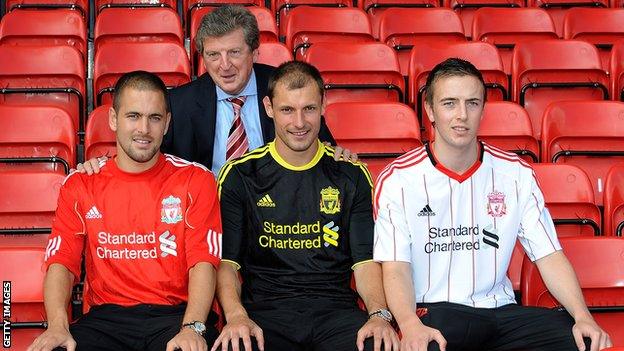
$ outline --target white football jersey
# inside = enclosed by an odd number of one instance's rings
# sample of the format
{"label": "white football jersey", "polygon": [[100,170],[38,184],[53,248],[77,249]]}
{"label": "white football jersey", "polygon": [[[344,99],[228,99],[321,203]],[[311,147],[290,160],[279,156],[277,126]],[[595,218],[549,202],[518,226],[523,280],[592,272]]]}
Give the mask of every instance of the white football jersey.
{"label": "white football jersey", "polygon": [[551,217],[544,204],[543,196],[531,167],[515,155],[480,142],[479,160],[462,175],[454,173],[437,162],[428,145],[416,149],[400,157],[386,167],[379,177],[374,195],[375,225],[374,260],[379,262],[388,261],[411,262],[416,303],[445,301],[483,308],[492,308],[515,302],[512,286],[506,274],[512,252],[518,237],[529,258],[534,261],[561,249]]}

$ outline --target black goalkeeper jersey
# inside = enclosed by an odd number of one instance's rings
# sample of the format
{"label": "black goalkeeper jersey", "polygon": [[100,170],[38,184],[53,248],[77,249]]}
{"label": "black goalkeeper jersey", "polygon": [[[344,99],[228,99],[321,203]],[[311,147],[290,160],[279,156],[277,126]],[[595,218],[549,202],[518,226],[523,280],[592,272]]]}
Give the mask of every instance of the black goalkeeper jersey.
{"label": "black goalkeeper jersey", "polygon": [[219,175],[219,187],[223,228],[222,247],[222,260],[237,265],[242,277],[242,303],[248,308],[258,303],[296,301],[302,299],[319,298],[327,301],[355,303],[355,294],[350,285],[352,269],[355,265],[372,260],[373,232],[372,202],[371,198],[372,186],[371,176],[364,164],[333,160],[334,150],[319,142],[318,152],[309,164],[299,167],[289,165],[276,152],[274,141],[225,165]]}

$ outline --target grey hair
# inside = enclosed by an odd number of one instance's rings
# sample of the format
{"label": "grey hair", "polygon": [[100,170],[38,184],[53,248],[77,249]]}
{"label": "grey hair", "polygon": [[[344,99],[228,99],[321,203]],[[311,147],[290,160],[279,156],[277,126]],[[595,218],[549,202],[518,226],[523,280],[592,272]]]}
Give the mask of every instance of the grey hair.
{"label": "grey hair", "polygon": [[236,5],[223,5],[204,16],[199,27],[195,40],[196,47],[199,53],[203,55],[203,46],[204,40],[208,37],[220,37],[230,33],[240,28],[243,32],[246,43],[252,51],[258,48],[260,43],[260,36],[257,21],[254,15],[242,6]]}

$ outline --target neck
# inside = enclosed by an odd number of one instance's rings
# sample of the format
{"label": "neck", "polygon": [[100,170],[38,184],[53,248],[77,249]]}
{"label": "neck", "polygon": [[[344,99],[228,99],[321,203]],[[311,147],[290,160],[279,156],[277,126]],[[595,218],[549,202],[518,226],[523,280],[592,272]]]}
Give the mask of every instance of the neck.
{"label": "neck", "polygon": [[132,160],[129,156],[118,153],[114,159],[118,168],[124,172],[129,173],[140,173],[146,171],[150,169],[157,163],[159,158],[160,152],[156,153],[153,158],[145,162],[139,162]]}
{"label": "neck", "polygon": [[475,164],[478,158],[479,147],[476,139],[474,142],[463,148],[456,148],[440,143],[433,142],[431,146],[437,160],[440,163],[446,168],[458,174],[462,174]]}
{"label": "neck", "polygon": [[290,148],[278,138],[276,138],[275,143],[275,148],[280,157],[286,162],[291,165],[295,167],[301,167],[305,165],[310,163],[314,158],[318,150],[319,146],[318,141],[315,140],[313,144],[308,148],[302,151],[295,151]]}

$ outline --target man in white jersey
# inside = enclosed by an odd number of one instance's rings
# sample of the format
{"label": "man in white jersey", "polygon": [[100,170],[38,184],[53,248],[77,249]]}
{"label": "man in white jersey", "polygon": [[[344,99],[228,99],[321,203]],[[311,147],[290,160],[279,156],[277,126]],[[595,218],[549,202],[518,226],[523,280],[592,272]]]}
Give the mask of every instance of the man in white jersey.
{"label": "man in white jersey", "polygon": [[[382,263],[385,289],[389,306],[402,331],[402,350],[590,350],[598,350],[611,345],[609,337],[595,322],[587,309],[573,269],[561,250],[552,221],[531,167],[515,155],[480,142],[476,138],[485,100],[485,86],[480,72],[469,62],[458,59],[448,59],[435,67],[428,77],[425,109],[435,128],[435,141],[412,151],[394,161],[379,176],[374,196],[376,222],[375,231],[374,259]],[[551,293],[562,303],[568,312],[516,305],[512,286],[506,274],[516,239],[520,240],[529,258],[534,261]]]}

